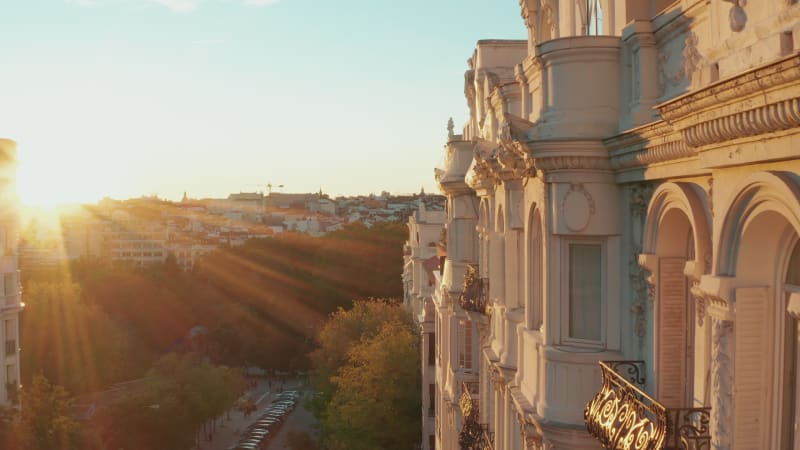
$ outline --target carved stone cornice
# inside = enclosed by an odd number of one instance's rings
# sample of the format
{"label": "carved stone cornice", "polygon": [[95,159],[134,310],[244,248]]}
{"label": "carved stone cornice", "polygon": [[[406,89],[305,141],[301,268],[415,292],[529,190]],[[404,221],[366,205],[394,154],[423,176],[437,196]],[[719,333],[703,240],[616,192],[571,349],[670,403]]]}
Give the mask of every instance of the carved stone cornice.
{"label": "carved stone cornice", "polygon": [[[710,120],[688,127],[682,131],[685,141],[694,148],[743,137],[751,136],[778,131],[800,126],[800,97],[769,104],[765,104],[745,111],[739,111],[725,116]],[[732,111],[739,108],[731,108]]]}
{"label": "carved stone cornice", "polygon": [[565,155],[563,156],[551,156],[543,158],[535,158],[536,167],[544,171],[567,170],[609,170],[608,158],[602,157],[587,156],[571,155]]}
{"label": "carved stone cornice", "polygon": [[625,133],[607,139],[603,142],[609,150],[610,160],[610,167],[615,170],[622,170],[646,166],[647,165],[696,156],[696,151],[685,143],[680,134],[668,122],[659,121],[654,123],[633,129]]}
{"label": "carved stone cornice", "polygon": [[657,106],[662,117],[679,131],[688,146],[698,147],[740,138],[778,131],[800,126],[800,54],[795,54],[776,62],[751,70],[735,77],[719,82],[701,90],[684,95]]}

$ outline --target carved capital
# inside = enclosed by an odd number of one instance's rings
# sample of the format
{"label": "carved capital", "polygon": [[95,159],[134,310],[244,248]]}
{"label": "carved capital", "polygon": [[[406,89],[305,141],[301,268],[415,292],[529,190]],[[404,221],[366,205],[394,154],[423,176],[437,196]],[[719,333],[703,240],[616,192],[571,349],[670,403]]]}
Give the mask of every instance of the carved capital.
{"label": "carved capital", "polygon": [[706,299],[703,294],[699,287],[699,282],[693,280],[690,290],[691,295],[694,297],[695,303],[695,307],[697,318],[697,324],[700,326],[704,326],[704,321],[707,313],[706,308],[707,306]]}

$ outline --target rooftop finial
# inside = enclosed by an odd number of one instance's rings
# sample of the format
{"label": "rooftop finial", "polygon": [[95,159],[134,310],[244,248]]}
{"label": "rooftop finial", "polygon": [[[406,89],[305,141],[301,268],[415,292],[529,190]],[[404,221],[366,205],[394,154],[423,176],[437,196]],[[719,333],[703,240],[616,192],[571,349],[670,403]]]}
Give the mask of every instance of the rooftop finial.
{"label": "rooftop finial", "polygon": [[454,122],[452,118],[453,117],[450,117],[447,124],[448,136],[448,138],[453,138],[454,136]]}

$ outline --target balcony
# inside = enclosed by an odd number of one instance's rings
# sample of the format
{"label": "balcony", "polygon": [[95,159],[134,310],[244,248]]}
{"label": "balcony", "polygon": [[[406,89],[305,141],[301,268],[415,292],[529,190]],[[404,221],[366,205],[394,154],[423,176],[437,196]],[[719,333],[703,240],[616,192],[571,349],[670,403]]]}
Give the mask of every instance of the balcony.
{"label": "balcony", "polygon": [[488,431],[488,425],[479,423],[479,403],[477,398],[479,386],[478,382],[462,382],[462,391],[459,400],[459,408],[461,412],[463,420],[462,430],[459,434],[459,447],[463,450],[480,450],[493,449],[494,439],[494,433]]}
{"label": "balcony", "polygon": [[645,361],[599,361],[602,374],[602,386],[600,391],[587,405],[584,411],[584,418],[589,433],[600,441],[605,448],[614,450],[631,448],[640,449],[691,450],[710,449],[710,408],[667,408],[644,392],[645,376]]}
{"label": "balcony", "polygon": [[21,302],[21,298],[20,293],[9,295],[4,295],[0,294],[0,313],[8,311],[21,310],[24,305]]}
{"label": "balcony", "polygon": [[487,314],[486,307],[487,309],[489,294],[489,278],[479,278],[478,266],[474,264],[467,265],[462,293],[459,299],[459,303],[462,309],[483,314]]}

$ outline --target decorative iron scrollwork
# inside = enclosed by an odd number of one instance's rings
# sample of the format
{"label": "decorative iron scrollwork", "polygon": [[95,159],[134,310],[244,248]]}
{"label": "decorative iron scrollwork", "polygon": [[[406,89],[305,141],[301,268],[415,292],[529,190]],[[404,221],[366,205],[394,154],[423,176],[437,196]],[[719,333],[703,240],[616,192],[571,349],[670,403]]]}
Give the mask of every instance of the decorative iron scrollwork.
{"label": "decorative iron scrollwork", "polygon": [[667,410],[668,421],[667,426],[668,430],[667,441],[664,449],[673,450],[677,450],[681,449],[690,450],[711,450],[710,427],[710,408],[676,408]]}
{"label": "decorative iron scrollwork", "polygon": [[584,411],[584,417],[588,432],[598,439],[605,448],[616,450],[699,450],[710,449],[710,408],[667,408],[644,392],[645,376],[645,361],[601,361],[602,386],[600,391],[587,405]]}
{"label": "decorative iron scrollwork", "polygon": [[645,390],[645,361],[639,360],[633,360],[631,361],[604,361],[605,364],[616,373],[625,377],[627,381],[633,384],[641,390]]}
{"label": "decorative iron scrollwork", "polygon": [[483,314],[487,313],[488,294],[489,278],[480,278],[479,273],[478,266],[470,263],[467,267],[464,279],[463,289],[459,301],[461,308],[468,311],[477,312]]}
{"label": "decorative iron scrollwork", "polygon": [[459,399],[459,405],[463,420],[462,430],[459,434],[459,447],[463,450],[489,450],[493,448],[493,443],[490,439],[487,425],[479,423],[479,407],[478,400],[472,396],[478,394],[478,382],[462,382],[462,394]]}
{"label": "decorative iron scrollwork", "polygon": [[[634,385],[604,362],[600,362],[602,377],[602,389],[589,403],[584,412],[584,418],[589,433],[598,439],[605,448],[618,450],[641,450],[662,449],[667,431],[666,408]],[[627,367],[637,367],[635,364]]]}

